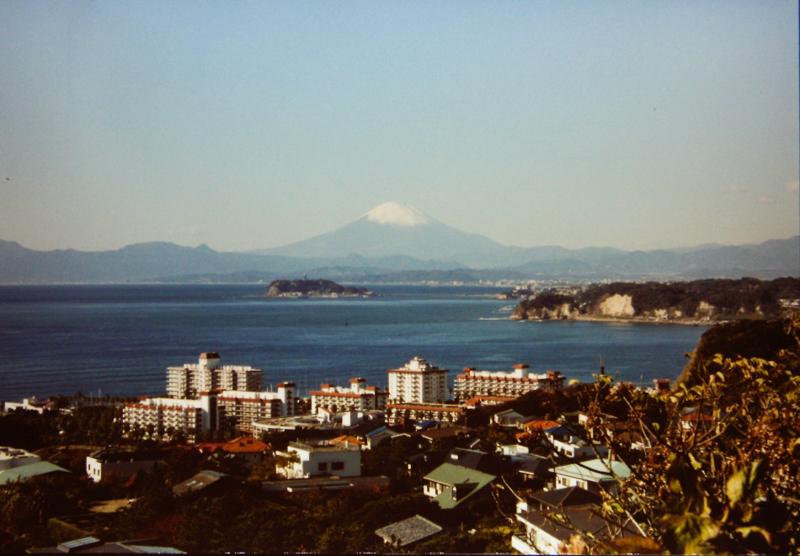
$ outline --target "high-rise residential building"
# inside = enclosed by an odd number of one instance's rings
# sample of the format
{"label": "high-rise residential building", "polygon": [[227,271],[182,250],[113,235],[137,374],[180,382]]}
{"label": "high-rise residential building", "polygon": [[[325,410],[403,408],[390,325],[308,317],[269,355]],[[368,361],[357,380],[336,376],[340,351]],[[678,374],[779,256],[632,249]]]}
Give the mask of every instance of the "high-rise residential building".
{"label": "high-rise residential building", "polygon": [[312,405],[311,410],[315,414],[319,408],[325,407],[334,412],[357,411],[384,410],[386,406],[389,394],[378,387],[366,386],[366,378],[351,378],[349,388],[338,387],[328,384],[322,384],[319,390],[311,392]]}
{"label": "high-rise residential building", "polygon": [[278,384],[276,392],[260,392],[228,390],[203,392],[198,399],[153,398],[142,397],[139,402],[126,404],[123,410],[123,424],[127,434],[138,427],[146,437],[166,438],[172,430],[182,431],[193,441],[197,434],[207,430],[252,430],[252,423],[260,419],[293,416],[296,412],[295,385],[290,382]]}
{"label": "high-rise residential building", "polygon": [[513,366],[512,372],[478,371],[474,368],[464,368],[464,374],[458,375],[455,381],[454,398],[458,401],[463,402],[477,396],[491,396],[516,398],[535,390],[543,389],[553,391],[563,386],[564,378],[559,371],[548,371],[543,374],[528,373],[529,365],[520,364]]}
{"label": "high-rise residential building", "polygon": [[447,374],[450,370],[438,368],[418,357],[416,357],[401,368],[388,370],[389,387],[388,385],[390,403],[441,403],[447,399]]}
{"label": "high-rise residential building", "polygon": [[201,353],[198,364],[187,363],[180,367],[167,367],[167,393],[170,398],[195,399],[199,397],[200,393],[215,390],[260,391],[261,387],[263,370],[253,368],[249,366],[220,366],[220,354],[215,352]]}
{"label": "high-rise residential building", "polygon": [[223,429],[235,429],[247,431],[252,431],[254,422],[258,420],[292,416],[296,415],[295,391],[295,384],[290,382],[277,384],[277,392],[225,391],[221,392],[217,398],[218,418],[218,428]]}

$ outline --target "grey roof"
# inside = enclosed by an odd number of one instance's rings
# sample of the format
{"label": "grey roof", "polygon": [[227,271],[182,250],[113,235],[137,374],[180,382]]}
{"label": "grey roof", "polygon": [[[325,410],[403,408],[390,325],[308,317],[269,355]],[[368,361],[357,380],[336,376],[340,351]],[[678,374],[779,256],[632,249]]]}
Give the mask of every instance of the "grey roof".
{"label": "grey roof", "polygon": [[405,520],[391,524],[375,531],[375,534],[379,536],[387,543],[396,543],[400,547],[406,547],[410,545],[432,536],[442,531],[442,527],[434,523],[419,515],[416,515]]}
{"label": "grey roof", "polygon": [[559,510],[543,511],[532,511],[517,515],[517,519],[545,532],[559,540],[565,542],[578,532],[591,535],[597,539],[642,536],[641,530],[633,520],[628,519],[622,524],[615,523],[604,518],[598,511],[598,507],[593,505],[567,507]]}
{"label": "grey roof", "polygon": [[517,472],[523,474],[545,476],[553,474],[554,463],[548,458],[532,454],[526,454],[518,456],[512,456],[511,461],[517,468]]}
{"label": "grey roof", "polygon": [[62,543],[55,547],[35,548],[28,549],[28,553],[35,554],[96,553],[117,554],[185,554],[185,552],[171,546],[163,546],[163,540],[155,539],[146,539],[106,543],[92,536]]}
{"label": "grey roof", "polygon": [[554,490],[538,492],[531,495],[531,499],[536,501],[545,506],[551,508],[555,508],[573,506],[591,504],[598,505],[602,503],[603,499],[600,495],[591,492],[579,487],[571,487]]}
{"label": "grey roof", "polygon": [[208,470],[198,473],[189,479],[178,484],[173,487],[173,493],[177,495],[185,494],[191,491],[196,491],[201,490],[227,476],[226,474]]}
{"label": "grey roof", "polygon": [[61,472],[70,473],[70,471],[55,465],[49,462],[39,462],[4,470],[0,474],[0,485],[20,480],[24,480],[36,476],[56,472]]}

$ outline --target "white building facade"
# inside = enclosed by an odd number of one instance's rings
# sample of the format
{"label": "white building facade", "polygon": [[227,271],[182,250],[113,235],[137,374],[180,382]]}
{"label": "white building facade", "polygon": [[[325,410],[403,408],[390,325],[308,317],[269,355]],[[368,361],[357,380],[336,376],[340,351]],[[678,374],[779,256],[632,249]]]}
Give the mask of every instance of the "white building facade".
{"label": "white building facade", "polygon": [[219,429],[230,428],[253,432],[253,422],[258,420],[293,416],[296,414],[296,387],[293,382],[278,383],[276,392],[260,392],[227,390],[220,393],[217,399],[218,416],[217,421]]}
{"label": "white building facade", "polygon": [[352,378],[348,388],[337,387],[329,384],[322,384],[319,390],[311,392],[311,414],[317,414],[318,409],[325,407],[333,412],[384,410],[387,404],[389,393],[377,387],[366,386],[366,378]]}
{"label": "white building facade", "polygon": [[339,443],[333,444],[326,442],[314,445],[297,442],[290,442],[287,451],[291,455],[296,456],[297,461],[293,462],[290,467],[282,468],[284,475],[288,478],[299,479],[325,475],[331,475],[339,477],[355,477],[361,475],[361,451],[359,446],[346,443]]}
{"label": "white building facade", "polygon": [[388,370],[389,389],[389,397],[390,403],[443,403],[447,398],[447,369],[441,369],[427,362],[423,359],[416,357],[401,368]]}
{"label": "white building facade", "polygon": [[252,431],[254,420],[292,416],[296,413],[295,383],[282,383],[278,385],[277,392],[223,391],[203,392],[198,399],[152,398],[142,398],[139,402],[126,404],[123,410],[123,425],[128,435],[135,429],[140,429],[145,437],[154,437],[167,438],[170,431],[182,431],[192,441],[197,434],[207,430],[230,429]]}
{"label": "white building facade", "polygon": [[564,378],[559,371],[548,371],[542,374],[529,373],[529,365],[513,365],[512,372],[477,371],[473,368],[464,368],[464,374],[458,375],[455,381],[454,398],[459,401],[465,401],[476,396],[487,396],[510,397],[515,398],[536,390],[543,389],[550,391],[563,387]]}
{"label": "white building facade", "polygon": [[200,393],[215,390],[261,391],[263,369],[254,369],[249,366],[220,366],[220,354],[215,352],[201,353],[198,364],[185,364],[181,367],[167,367],[167,395],[172,398],[191,399],[199,397]]}

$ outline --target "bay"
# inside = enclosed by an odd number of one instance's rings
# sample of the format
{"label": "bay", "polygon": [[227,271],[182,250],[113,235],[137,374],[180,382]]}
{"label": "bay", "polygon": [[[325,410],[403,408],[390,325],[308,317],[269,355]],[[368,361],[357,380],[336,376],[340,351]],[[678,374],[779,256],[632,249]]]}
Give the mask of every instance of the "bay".
{"label": "bay", "polygon": [[567,378],[588,381],[598,372],[600,355],[605,357],[606,372],[620,380],[651,386],[653,378],[677,378],[686,362],[685,353],[693,350],[705,328],[673,325],[583,322],[516,322],[509,319],[516,302],[489,298],[503,289],[488,287],[371,286],[381,298],[273,299],[261,297],[267,285],[111,285],[103,286],[0,286],[0,401],[73,393],[119,396],[158,395],[165,392],[166,367],[197,362],[200,352],[220,351],[223,364],[249,365],[264,369],[264,385],[267,389],[282,381],[294,381],[303,395],[323,382],[345,385],[350,377],[365,377],[370,385],[387,386],[386,369],[397,368],[416,356],[449,370],[450,385],[465,366],[482,370],[509,371],[515,363],[529,364],[532,372],[561,371]]}

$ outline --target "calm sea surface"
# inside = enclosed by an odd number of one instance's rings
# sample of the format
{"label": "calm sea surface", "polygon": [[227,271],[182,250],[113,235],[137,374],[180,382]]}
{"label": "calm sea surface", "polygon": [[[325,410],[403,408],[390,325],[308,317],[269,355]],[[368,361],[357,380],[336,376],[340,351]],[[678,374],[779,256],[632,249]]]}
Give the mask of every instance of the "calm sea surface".
{"label": "calm sea surface", "polygon": [[677,378],[686,362],[685,353],[693,350],[705,328],[665,325],[576,322],[519,322],[508,319],[516,303],[484,297],[502,290],[495,288],[373,286],[379,298],[292,300],[260,298],[267,286],[249,285],[124,285],[116,286],[0,286],[0,400],[7,401],[27,397],[77,393],[122,396],[164,394],[166,367],[196,362],[202,351],[220,351],[222,363],[263,367],[265,389],[283,380],[295,381],[302,394],[324,382],[345,385],[350,377],[366,377],[369,385],[387,386],[386,369],[400,367],[416,355],[450,371],[450,383],[464,367],[508,372],[514,364],[527,363],[533,372],[559,370],[569,379],[592,380],[591,374],[599,371],[599,356],[604,355],[607,373],[622,380],[651,385],[653,378]]}

